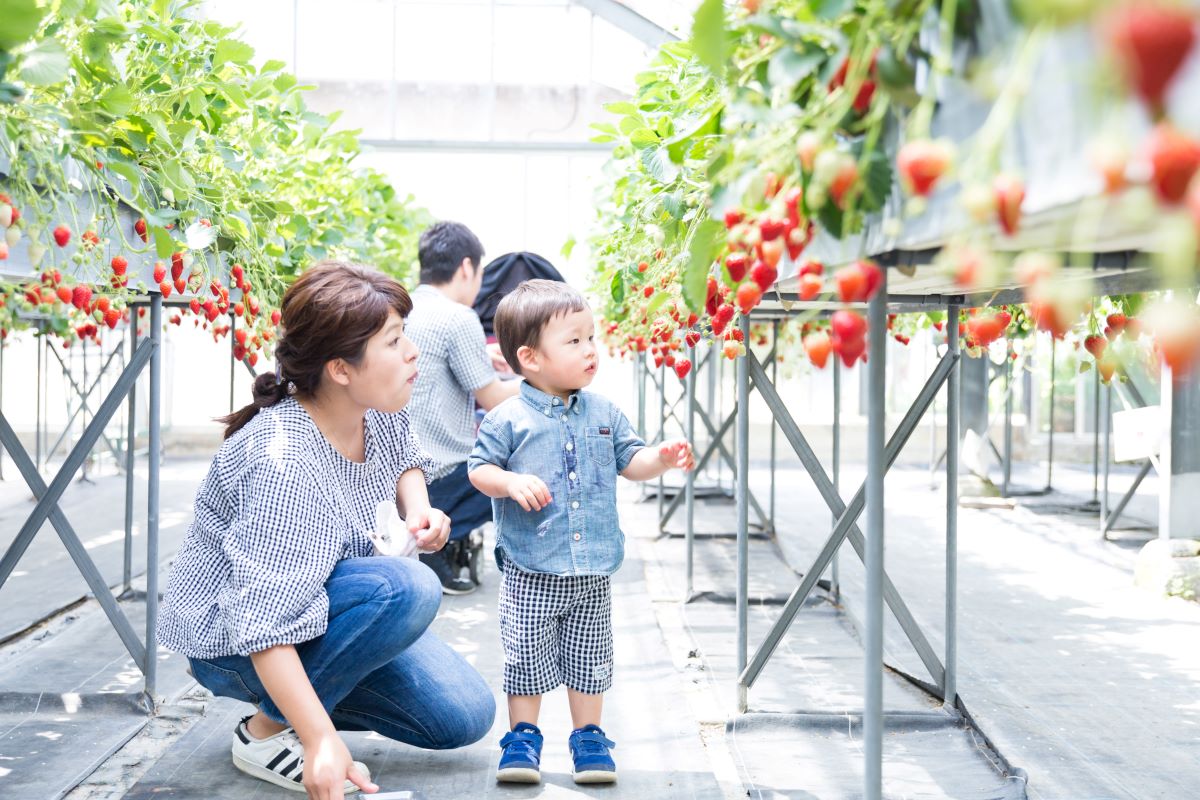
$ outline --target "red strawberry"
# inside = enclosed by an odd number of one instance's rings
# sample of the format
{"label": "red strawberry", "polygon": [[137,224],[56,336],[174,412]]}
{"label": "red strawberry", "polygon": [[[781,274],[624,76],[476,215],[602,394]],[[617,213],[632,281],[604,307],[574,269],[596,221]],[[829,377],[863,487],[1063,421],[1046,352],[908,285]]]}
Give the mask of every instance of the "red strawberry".
{"label": "red strawberry", "polygon": [[53,231],[53,236],[56,243],[59,247],[64,247],[70,242],[71,236],[71,230],[65,225],[58,225]]}
{"label": "red strawberry", "polygon": [[99,244],[99,238],[95,231],[87,230],[81,235],[81,240],[84,247],[89,250],[93,248]]}
{"label": "red strawberry", "polygon": [[743,313],[748,313],[761,302],[762,291],[756,283],[748,282],[739,286],[736,295],[737,304],[741,309]]}
{"label": "red strawberry", "polygon": [[156,261],[153,270],[153,278],[155,283],[160,283],[164,282],[166,275],[166,268],[162,261]]}
{"label": "red strawberry", "polygon": [[908,190],[918,196],[928,196],[936,183],[949,167],[952,156],[950,146],[942,140],[934,141],[922,139],[908,142],[901,148],[897,156],[897,169]]}
{"label": "red strawberry", "polygon": [[742,281],[747,271],[748,259],[745,253],[737,252],[729,254],[725,261],[725,266],[730,278],[735,285]]}
{"label": "red strawberry", "polygon": [[1152,169],[1151,182],[1162,201],[1171,204],[1181,203],[1186,195],[1190,180],[1200,166],[1200,143],[1181,133],[1167,122],[1156,125],[1147,141],[1146,152]]}
{"label": "red strawberry", "polygon": [[728,359],[732,360],[737,358],[741,353],[741,345],[735,341],[726,341],[723,347],[723,355]]}
{"label": "red strawberry", "polygon": [[788,190],[784,197],[784,204],[788,219],[792,227],[798,226],[800,222],[800,202],[803,195],[803,189],[797,185]]}
{"label": "red strawberry", "polygon": [[840,309],[831,316],[832,344],[833,348],[842,358],[847,367],[852,366],[865,350],[865,335],[867,328],[866,321],[858,314],[852,310]]}
{"label": "red strawberry", "polygon": [[830,183],[829,192],[836,205],[840,208],[844,208],[844,199],[847,192],[854,186],[858,179],[858,167],[853,157],[844,153]]}
{"label": "red strawberry", "polygon": [[760,259],[773,268],[777,268],[783,254],[785,247],[785,240],[781,237],[770,241],[764,241],[757,247]]}
{"label": "red strawberry", "polygon": [[0,238],[0,260],[4,260],[8,258],[9,252],[9,247],[6,241]]}
{"label": "red strawberry", "polygon": [[800,256],[812,239],[814,231],[814,224],[809,220],[805,225],[791,225],[787,231],[785,237],[789,257],[793,262]]}
{"label": "red strawberry", "polygon": [[72,289],[65,286],[59,286],[56,293],[61,302],[65,304],[72,304],[73,300],[73,293]]}
{"label": "red strawberry", "polygon": [[243,303],[239,302],[234,304],[234,311],[235,315],[240,317],[244,315],[244,307]]}
{"label": "red strawberry", "polygon": [[814,332],[804,337],[803,344],[811,363],[819,369],[823,369],[827,362],[833,344],[828,334],[821,332]]}
{"label": "red strawberry", "polygon": [[234,334],[235,339],[239,345],[245,346],[247,341],[248,335],[246,328],[239,328]]}
{"label": "red strawberry", "polygon": [[700,333],[696,331],[688,331],[685,336],[686,345],[690,348],[695,347],[701,337]]}
{"label": "red strawberry", "polygon": [[766,292],[775,282],[777,278],[777,271],[765,262],[760,261],[755,263],[751,271],[751,278],[758,286],[762,292]]}
{"label": "red strawberry", "polygon": [[839,296],[843,304],[863,300],[866,290],[866,275],[853,264],[837,270],[834,275],[838,288]]}
{"label": "red strawberry", "polygon": [[[865,114],[869,107],[875,92],[876,84],[872,79],[875,74],[877,54],[873,54],[867,76],[863,81],[858,90],[853,103],[854,110],[860,115]],[[850,60],[846,59],[842,64],[831,80],[829,86],[831,91],[844,85],[850,69]]]}
{"label": "red strawberry", "polygon": [[114,308],[108,308],[104,313],[104,322],[110,329],[114,329],[121,319],[121,312]]}
{"label": "red strawberry", "polygon": [[802,276],[799,283],[799,295],[802,300],[810,300],[820,294],[823,287],[823,280],[818,276],[810,273]]}
{"label": "red strawberry", "polygon": [[134,222],[134,232],[141,238],[143,242],[148,242],[147,224],[144,218],[140,218]]}
{"label": "red strawberry", "polygon": [[725,212],[724,219],[727,228],[731,229],[744,221],[745,217],[744,212],[738,209],[734,209]]}
{"label": "red strawberry", "polygon": [[1086,350],[1096,359],[1101,358],[1107,346],[1107,341],[1105,337],[1097,334],[1093,334],[1086,337],[1083,343]]}
{"label": "red strawberry", "polygon": [[996,210],[1000,226],[1006,235],[1013,236],[1019,228],[1021,209],[1025,194],[1024,183],[1018,178],[1004,173],[994,178],[993,187]]}
{"label": "red strawberry", "polygon": [[652,296],[654,292],[654,286],[646,286],[643,291],[644,297],[648,298]]}
{"label": "red strawberry", "polygon": [[90,304],[92,296],[92,291],[90,287],[85,285],[76,285],[72,291],[72,305],[78,309],[83,310],[87,309]]}
{"label": "red strawberry", "polygon": [[823,275],[824,268],[821,262],[814,260],[808,260],[798,269],[798,275],[803,276],[811,274],[817,276]]}
{"label": "red strawberry", "polygon": [[280,323],[281,317],[281,313],[279,309],[276,309],[271,312],[271,318],[272,324],[277,325]]}
{"label": "red strawberry", "polygon": [[162,280],[159,285],[160,291],[163,299],[167,299],[171,294],[172,288],[172,284],[170,281]]}
{"label": "red strawberry", "polygon": [[201,310],[201,304],[198,298],[193,297],[189,304],[190,309],[193,314],[199,315]]}
{"label": "red strawberry", "polygon": [[173,279],[178,279],[182,276],[184,268],[183,255],[181,252],[174,252],[171,257],[171,275]]}
{"label": "red strawberry", "polygon": [[692,362],[686,357],[677,360],[674,365],[674,369],[679,379],[685,379],[691,370],[692,366]]}
{"label": "red strawberry", "polygon": [[179,294],[183,294],[186,289],[186,280],[181,277],[174,280],[174,286],[176,290]]}
{"label": "red strawberry", "polygon": [[769,217],[764,217],[760,219],[758,224],[762,239],[764,242],[773,240],[778,238],[785,233],[788,221]]}
{"label": "red strawberry", "polygon": [[966,324],[968,335],[973,340],[981,347],[986,347],[999,338],[1005,331],[997,314],[989,314],[970,317]]}
{"label": "red strawberry", "polygon": [[1155,115],[1161,113],[1166,90],[1193,47],[1195,36],[1193,12],[1185,8],[1151,0],[1137,0],[1124,4],[1110,13],[1104,21],[1103,30],[1108,43],[1124,72],[1126,80]]}
{"label": "red strawberry", "polygon": [[127,260],[119,255],[113,257],[111,261],[111,269],[116,276],[125,275],[128,264]]}

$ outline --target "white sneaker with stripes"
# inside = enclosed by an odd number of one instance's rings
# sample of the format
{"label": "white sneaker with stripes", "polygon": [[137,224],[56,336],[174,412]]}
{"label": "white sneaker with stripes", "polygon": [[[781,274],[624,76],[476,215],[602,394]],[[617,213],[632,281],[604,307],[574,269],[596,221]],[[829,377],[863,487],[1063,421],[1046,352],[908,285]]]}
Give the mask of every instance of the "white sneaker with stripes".
{"label": "white sneaker with stripes", "polygon": [[[303,746],[293,728],[288,728],[273,736],[263,739],[256,739],[249,734],[246,724],[250,717],[245,717],[235,729],[232,745],[232,759],[235,767],[249,775],[293,791],[304,792],[303,777],[304,759]],[[371,775],[365,764],[355,761],[354,765],[359,773],[369,780]],[[358,786],[347,779],[343,791],[348,794],[360,791]]]}

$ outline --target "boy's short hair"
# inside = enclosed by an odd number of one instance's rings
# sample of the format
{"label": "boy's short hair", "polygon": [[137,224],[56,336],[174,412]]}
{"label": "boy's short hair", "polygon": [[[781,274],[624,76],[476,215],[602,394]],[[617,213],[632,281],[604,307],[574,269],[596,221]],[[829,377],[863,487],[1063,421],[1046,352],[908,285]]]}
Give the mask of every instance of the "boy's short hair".
{"label": "boy's short hair", "polygon": [[443,285],[451,281],[464,259],[469,259],[476,271],[481,267],[483,248],[475,234],[463,224],[451,221],[440,221],[429,227],[420,235],[418,256],[421,282],[431,285]]}
{"label": "boy's short hair", "polygon": [[523,346],[537,348],[543,329],[556,316],[585,310],[588,306],[582,295],[566,283],[543,279],[532,279],[523,282],[501,300],[496,310],[493,325],[503,356],[515,373],[522,374],[517,352]]}

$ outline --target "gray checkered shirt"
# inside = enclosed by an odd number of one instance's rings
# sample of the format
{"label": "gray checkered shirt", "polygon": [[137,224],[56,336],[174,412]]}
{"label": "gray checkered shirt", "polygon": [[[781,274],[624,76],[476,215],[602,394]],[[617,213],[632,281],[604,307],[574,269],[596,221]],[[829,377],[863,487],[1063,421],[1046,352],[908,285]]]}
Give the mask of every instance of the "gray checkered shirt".
{"label": "gray checkered shirt", "polygon": [[421,284],[412,293],[413,309],[405,321],[406,334],[419,348],[418,368],[419,374],[409,406],[412,422],[422,445],[436,464],[430,478],[434,480],[444,477],[460,464],[465,463],[475,444],[476,425],[474,392],[492,383],[497,377],[486,350],[486,338],[478,316],[472,309],[450,299],[434,287]]}

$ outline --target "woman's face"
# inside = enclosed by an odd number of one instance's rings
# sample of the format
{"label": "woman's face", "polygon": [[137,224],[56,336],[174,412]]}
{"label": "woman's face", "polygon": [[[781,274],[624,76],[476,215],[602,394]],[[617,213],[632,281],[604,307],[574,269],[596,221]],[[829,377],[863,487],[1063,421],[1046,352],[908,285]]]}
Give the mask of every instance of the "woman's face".
{"label": "woman's face", "polygon": [[405,335],[403,319],[392,309],[383,327],[368,340],[363,359],[358,367],[350,366],[351,379],[348,389],[353,399],[360,405],[387,413],[399,412],[410,401],[417,374],[418,347]]}

